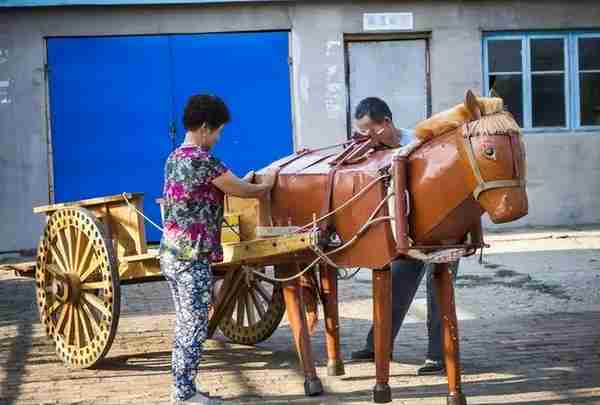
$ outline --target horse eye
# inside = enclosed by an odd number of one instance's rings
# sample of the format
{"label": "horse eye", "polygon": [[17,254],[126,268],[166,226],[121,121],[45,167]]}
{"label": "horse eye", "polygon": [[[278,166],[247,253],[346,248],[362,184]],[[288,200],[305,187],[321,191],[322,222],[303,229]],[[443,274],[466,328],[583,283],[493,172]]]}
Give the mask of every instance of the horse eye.
{"label": "horse eye", "polygon": [[484,155],[485,153],[486,157],[493,158],[495,154],[495,149],[491,147],[486,147],[484,150]]}

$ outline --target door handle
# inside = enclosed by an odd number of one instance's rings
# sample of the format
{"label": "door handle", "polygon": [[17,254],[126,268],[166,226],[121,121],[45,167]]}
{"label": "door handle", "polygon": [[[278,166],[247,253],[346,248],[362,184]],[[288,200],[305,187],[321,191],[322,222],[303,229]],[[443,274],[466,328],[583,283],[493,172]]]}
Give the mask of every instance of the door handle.
{"label": "door handle", "polygon": [[176,127],[174,122],[171,122],[169,126],[169,136],[171,140],[172,145],[172,149],[173,151],[176,147]]}

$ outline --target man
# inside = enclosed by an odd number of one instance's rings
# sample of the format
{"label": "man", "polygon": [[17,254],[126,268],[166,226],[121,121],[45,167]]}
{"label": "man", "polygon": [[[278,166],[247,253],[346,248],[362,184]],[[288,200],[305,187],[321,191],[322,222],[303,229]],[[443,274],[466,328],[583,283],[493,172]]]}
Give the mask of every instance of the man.
{"label": "man", "polygon": [[[427,292],[428,314],[427,324],[429,339],[428,352],[425,362],[418,370],[418,375],[429,374],[438,374],[444,371],[442,355],[441,330],[441,320],[435,291],[432,280],[433,265],[425,266],[423,262],[410,259],[401,259],[393,262],[391,266],[392,286],[392,346],[425,272],[427,270]],[[355,112],[355,126],[354,131],[359,135],[374,137],[381,144],[391,147],[396,147],[407,142],[407,130],[398,129],[394,125],[389,107],[383,100],[375,97],[370,97],[362,100],[358,105]],[[352,358],[359,360],[374,360],[373,330],[372,326],[368,334],[365,348],[352,353]],[[451,265],[452,272],[456,273],[458,263]]]}

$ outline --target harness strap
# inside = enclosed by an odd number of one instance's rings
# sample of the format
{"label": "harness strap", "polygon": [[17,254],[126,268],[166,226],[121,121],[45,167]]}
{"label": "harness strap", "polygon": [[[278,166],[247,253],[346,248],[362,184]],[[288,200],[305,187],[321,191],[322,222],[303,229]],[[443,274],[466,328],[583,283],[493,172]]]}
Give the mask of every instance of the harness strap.
{"label": "harness strap", "polygon": [[314,152],[310,149],[304,149],[299,151],[295,154],[290,156],[289,159],[278,165],[279,169],[281,169],[295,161],[309,154],[313,153]]}
{"label": "harness strap", "polygon": [[478,185],[473,192],[474,199],[477,201],[481,193],[488,190],[497,188],[514,187],[521,187],[526,185],[526,180],[518,180],[512,179],[510,180],[503,180],[489,181],[478,184]]}

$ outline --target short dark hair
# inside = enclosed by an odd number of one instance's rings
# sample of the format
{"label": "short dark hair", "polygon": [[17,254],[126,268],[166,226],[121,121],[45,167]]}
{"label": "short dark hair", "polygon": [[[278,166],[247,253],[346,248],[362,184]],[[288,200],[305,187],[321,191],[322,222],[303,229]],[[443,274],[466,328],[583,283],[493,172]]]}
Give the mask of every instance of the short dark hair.
{"label": "short dark hair", "polygon": [[206,124],[212,130],[217,128],[230,121],[230,114],[226,105],[222,99],[213,95],[198,94],[200,95],[192,95],[188,100],[184,111],[183,120],[183,124],[186,130],[195,130]]}
{"label": "short dark hair", "polygon": [[389,107],[386,102],[379,98],[375,97],[369,97],[360,101],[355,111],[355,119],[360,119],[365,116],[369,116],[372,120],[378,122],[382,122],[387,116],[391,121],[392,117],[392,113]]}

